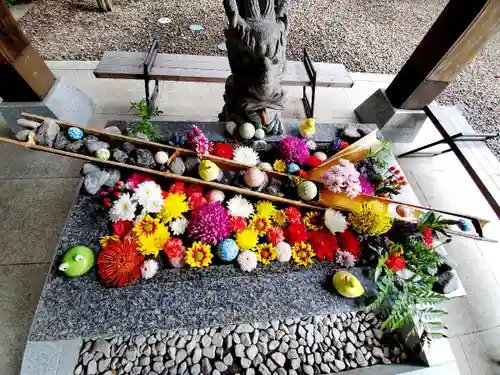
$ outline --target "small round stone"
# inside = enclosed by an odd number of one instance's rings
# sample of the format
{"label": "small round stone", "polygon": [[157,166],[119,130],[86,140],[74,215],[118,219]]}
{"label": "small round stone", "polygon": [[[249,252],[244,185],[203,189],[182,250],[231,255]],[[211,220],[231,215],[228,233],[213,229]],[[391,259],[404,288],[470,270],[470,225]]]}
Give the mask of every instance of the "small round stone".
{"label": "small round stone", "polygon": [[239,131],[240,136],[244,139],[246,139],[248,140],[254,137],[255,133],[255,128],[253,124],[249,123],[245,123],[240,126]]}
{"label": "small round stone", "polygon": [[271,164],[267,162],[262,162],[258,164],[258,167],[264,170],[269,171],[273,171],[273,168]]}
{"label": "small round stone", "polygon": [[313,154],[313,156],[314,156],[321,160],[321,161],[325,161],[327,159],[327,155],[324,152],[318,151]]}
{"label": "small round stone", "polygon": [[255,132],[254,137],[259,140],[264,138],[265,137],[265,133],[264,129],[260,128],[258,129],[256,129]]}
{"label": "small round stone", "polygon": [[109,160],[111,155],[109,150],[105,148],[103,148],[96,151],[96,157],[102,160]]}
{"label": "small round stone", "polygon": [[163,151],[159,151],[155,154],[154,158],[157,164],[162,165],[166,164],[168,162],[169,158],[169,154]]}

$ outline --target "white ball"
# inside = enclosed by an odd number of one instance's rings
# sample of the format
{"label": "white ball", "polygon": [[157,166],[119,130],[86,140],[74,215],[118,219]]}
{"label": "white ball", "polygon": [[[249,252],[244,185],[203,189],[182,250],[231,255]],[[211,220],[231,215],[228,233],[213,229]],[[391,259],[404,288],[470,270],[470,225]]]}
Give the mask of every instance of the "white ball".
{"label": "white ball", "polygon": [[255,132],[254,137],[259,140],[264,138],[265,137],[265,133],[264,129],[260,128],[258,129],[256,129]]}
{"label": "white ball", "polygon": [[225,197],[225,195],[223,191],[216,189],[212,189],[214,190],[210,190],[206,195],[206,199],[211,203],[220,202],[222,203],[224,201]]}
{"label": "white ball", "polygon": [[248,250],[241,252],[238,256],[237,261],[242,271],[249,272],[253,270],[257,267],[257,261],[258,263],[257,255],[252,251]]}
{"label": "white ball", "polygon": [[264,170],[269,171],[273,171],[273,168],[271,164],[267,162],[262,162],[258,164],[258,167]]}
{"label": "white ball", "polygon": [[321,160],[322,161],[326,160],[327,159],[327,155],[323,152],[320,151],[316,152],[312,155],[314,156]]}
{"label": "white ball", "polygon": [[307,201],[311,200],[316,196],[318,191],[317,187],[313,182],[309,181],[306,180],[301,183],[300,184],[297,189],[299,197],[304,200]]}
{"label": "white ball", "polygon": [[155,155],[155,159],[156,163],[162,165],[167,163],[169,158],[169,154],[163,151],[158,151]]}
{"label": "white ball", "polygon": [[237,125],[236,123],[232,121],[228,121],[227,123],[226,121],[225,128],[226,130],[231,136],[235,134],[234,133],[237,127]]}
{"label": "white ball", "polygon": [[141,266],[141,275],[143,279],[149,279],[153,277],[157,272],[159,268],[159,264],[156,260],[152,259],[147,259],[149,260],[145,260]]}
{"label": "white ball", "polygon": [[242,138],[248,140],[254,137],[255,133],[255,128],[253,124],[249,123],[245,123],[239,127],[239,133]]}
{"label": "white ball", "polygon": [[280,262],[289,262],[292,256],[292,251],[291,247],[288,243],[284,242],[279,242],[276,247],[277,260]]}

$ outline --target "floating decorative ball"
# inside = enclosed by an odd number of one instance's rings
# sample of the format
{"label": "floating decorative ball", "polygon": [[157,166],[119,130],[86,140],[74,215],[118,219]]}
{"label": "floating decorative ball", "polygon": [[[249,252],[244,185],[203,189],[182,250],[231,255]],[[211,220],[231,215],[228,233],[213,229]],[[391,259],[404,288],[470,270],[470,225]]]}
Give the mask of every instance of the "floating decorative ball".
{"label": "floating decorative ball", "polygon": [[216,189],[214,189],[207,192],[206,197],[207,201],[211,203],[219,202],[223,202],[225,198],[225,195],[223,191]]}
{"label": "floating decorative ball", "polygon": [[96,157],[102,160],[109,160],[111,155],[109,150],[105,148],[103,148],[96,151]]}
{"label": "floating decorative ball", "polygon": [[263,172],[259,169],[255,167],[252,167],[245,172],[244,176],[244,180],[246,184],[250,187],[257,187],[261,185],[264,181],[266,176],[264,172]]}
{"label": "floating decorative ball", "polygon": [[396,208],[396,212],[399,216],[404,217],[411,217],[412,215],[412,210],[410,207],[402,205],[398,205]]}
{"label": "floating decorative ball", "polygon": [[225,127],[226,131],[232,136],[233,136],[235,131],[237,127],[237,125],[236,123],[232,121],[228,121],[227,123],[226,121]]}
{"label": "floating decorative ball", "polygon": [[273,171],[273,168],[271,164],[267,162],[262,162],[258,164],[258,167],[261,169],[268,171]]}
{"label": "floating decorative ball", "polygon": [[299,184],[297,191],[300,198],[306,201],[312,200],[317,194],[318,190],[316,185],[313,182],[309,181],[303,181],[303,182]]}
{"label": "floating decorative ball", "polygon": [[236,243],[233,239],[224,239],[217,247],[217,255],[222,261],[226,262],[230,262],[234,260],[238,255],[238,251],[239,251],[238,247]]}
{"label": "floating decorative ball", "polygon": [[155,159],[156,163],[162,165],[167,163],[169,159],[169,154],[163,151],[157,151],[155,155]]}
{"label": "floating decorative ball", "polygon": [[255,138],[261,140],[259,139],[264,139],[265,135],[265,133],[264,129],[260,128],[258,129],[256,129],[255,132],[254,136]]}
{"label": "floating decorative ball", "polygon": [[83,132],[80,128],[72,127],[68,129],[67,134],[68,132],[68,137],[72,140],[78,140],[82,138],[83,136]]}
{"label": "floating decorative ball", "polygon": [[327,159],[327,155],[324,152],[318,151],[313,154],[313,156],[314,156],[321,160],[321,161],[325,161]]}
{"label": "floating decorative ball", "polygon": [[277,244],[276,248],[277,260],[280,262],[289,262],[292,256],[292,250],[290,245],[286,242],[281,242]]}
{"label": "floating decorative ball", "polygon": [[300,168],[297,164],[293,163],[291,163],[287,165],[287,172],[291,174],[292,174],[298,171]]}
{"label": "floating decorative ball", "polygon": [[239,131],[240,136],[244,139],[246,139],[248,140],[254,137],[255,133],[255,128],[253,124],[249,123],[245,123],[240,126]]}

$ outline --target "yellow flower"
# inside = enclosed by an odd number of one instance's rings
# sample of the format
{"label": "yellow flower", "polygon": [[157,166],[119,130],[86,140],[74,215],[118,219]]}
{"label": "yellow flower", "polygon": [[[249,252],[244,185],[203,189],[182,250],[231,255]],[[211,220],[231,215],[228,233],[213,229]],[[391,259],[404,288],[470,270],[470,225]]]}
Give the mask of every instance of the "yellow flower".
{"label": "yellow flower", "polygon": [[253,215],[251,221],[250,219],[249,226],[250,226],[255,229],[260,237],[265,236],[271,227],[272,223],[271,222],[268,218],[258,215]]}
{"label": "yellow flower", "polygon": [[156,232],[160,223],[159,224],[159,219],[152,218],[148,213],[147,215],[140,220],[139,220],[133,229],[134,233],[138,236],[153,236]]}
{"label": "yellow flower", "polygon": [[186,199],[186,195],[183,193],[169,193],[167,197],[164,199],[164,203],[162,209],[158,215],[158,217],[164,221],[165,223],[169,223],[173,219],[178,218],[182,218],[185,212],[189,211],[189,205]]}
{"label": "yellow flower", "polygon": [[273,217],[274,222],[280,226],[282,226],[286,225],[287,221],[287,216],[284,210],[276,210]]}
{"label": "yellow flower", "polygon": [[293,259],[297,264],[306,266],[313,263],[311,258],[316,255],[315,254],[311,246],[311,245],[308,244],[304,242],[297,242],[292,248],[292,255]]}
{"label": "yellow flower", "polygon": [[389,231],[392,227],[393,219],[389,214],[387,205],[376,201],[369,202],[364,202],[355,206],[351,211],[348,217],[349,225],[358,233],[363,235],[376,236],[381,235]]}
{"label": "yellow flower", "polygon": [[323,218],[321,213],[319,212],[307,212],[304,218],[304,223],[307,228],[308,229],[312,231],[318,231],[324,229],[323,221],[322,218]]}
{"label": "yellow flower", "polygon": [[267,201],[259,201],[256,205],[256,209],[257,215],[270,219],[272,218],[277,210],[276,208],[271,202]]}
{"label": "yellow flower", "polygon": [[105,236],[101,237],[99,241],[102,248],[106,248],[112,240],[116,242],[120,241],[120,237],[116,235],[111,235],[113,236]]}
{"label": "yellow flower", "polygon": [[261,244],[257,245],[257,257],[260,262],[264,264],[269,264],[271,260],[275,260],[277,256],[275,248],[272,244],[268,243],[264,243],[266,244]]}
{"label": "yellow flower", "polygon": [[236,233],[236,241],[238,246],[240,250],[244,251],[245,250],[253,250],[257,244],[258,240],[258,232],[252,227],[248,227],[242,231],[238,233]]}
{"label": "yellow flower", "polygon": [[152,255],[157,256],[162,249],[165,243],[170,237],[170,233],[163,223],[158,223],[155,233],[152,235],[142,235],[138,236],[138,240],[139,246],[138,250],[141,254],[146,255]]}
{"label": "yellow flower", "polygon": [[286,165],[283,161],[278,159],[278,160],[275,161],[273,165],[274,170],[278,172],[284,173],[286,169]]}
{"label": "yellow flower", "polygon": [[201,268],[209,266],[212,262],[213,254],[212,254],[210,245],[204,244],[200,242],[194,242],[190,248],[186,251],[185,258],[186,263],[191,267],[196,268]]}

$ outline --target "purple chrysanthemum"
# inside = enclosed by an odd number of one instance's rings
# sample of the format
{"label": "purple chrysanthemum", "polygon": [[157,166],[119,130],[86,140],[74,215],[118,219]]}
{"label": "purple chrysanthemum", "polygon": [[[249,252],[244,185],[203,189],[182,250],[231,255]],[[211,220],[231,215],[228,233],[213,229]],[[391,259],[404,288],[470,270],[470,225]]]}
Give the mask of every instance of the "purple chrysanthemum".
{"label": "purple chrysanthemum", "polygon": [[359,177],[359,185],[360,183],[362,193],[366,195],[374,195],[375,193],[375,189],[368,179],[361,175]]}
{"label": "purple chrysanthemum", "polygon": [[206,244],[216,245],[217,243],[230,236],[229,214],[227,209],[219,202],[209,203],[203,205],[199,208],[192,212],[189,222],[188,230],[188,234],[191,239],[200,241]]}
{"label": "purple chrysanthemum", "polygon": [[280,154],[282,159],[288,164],[292,163],[303,164],[306,162],[309,156],[309,150],[305,142],[299,138],[295,137],[286,137],[280,141]]}

